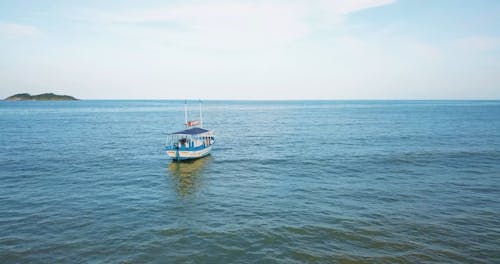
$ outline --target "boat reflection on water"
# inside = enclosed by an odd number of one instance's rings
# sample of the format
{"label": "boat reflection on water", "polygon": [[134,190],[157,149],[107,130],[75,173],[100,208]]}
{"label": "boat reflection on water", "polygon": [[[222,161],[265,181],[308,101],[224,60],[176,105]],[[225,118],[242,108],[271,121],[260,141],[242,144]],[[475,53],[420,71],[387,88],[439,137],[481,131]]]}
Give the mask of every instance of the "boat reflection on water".
{"label": "boat reflection on water", "polygon": [[201,183],[201,177],[204,169],[212,160],[211,155],[191,161],[175,162],[170,163],[168,167],[169,174],[173,180],[178,194],[183,197],[190,195],[196,192]]}

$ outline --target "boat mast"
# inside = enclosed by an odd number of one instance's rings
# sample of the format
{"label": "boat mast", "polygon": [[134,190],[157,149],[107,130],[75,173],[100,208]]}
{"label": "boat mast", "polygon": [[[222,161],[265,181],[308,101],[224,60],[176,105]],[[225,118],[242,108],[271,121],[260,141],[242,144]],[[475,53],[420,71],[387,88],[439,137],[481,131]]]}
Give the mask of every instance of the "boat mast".
{"label": "boat mast", "polygon": [[202,104],[201,100],[199,100],[199,104],[200,118],[200,127],[203,128],[203,124],[202,111]]}
{"label": "boat mast", "polygon": [[187,100],[185,100],[185,106],[184,104],[185,108],[184,106],[185,114],[185,124],[186,128],[188,127],[188,123],[187,110]]}

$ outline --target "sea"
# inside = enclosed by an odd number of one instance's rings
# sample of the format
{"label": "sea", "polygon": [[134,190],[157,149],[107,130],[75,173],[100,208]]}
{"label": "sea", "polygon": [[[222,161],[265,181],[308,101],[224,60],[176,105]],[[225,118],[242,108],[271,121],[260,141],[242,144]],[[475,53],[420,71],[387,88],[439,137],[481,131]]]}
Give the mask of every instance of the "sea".
{"label": "sea", "polygon": [[[203,101],[203,126],[216,132],[216,141],[211,155],[192,162],[172,162],[163,151],[168,133],[184,129],[184,100],[81,101],[4,101],[0,102],[0,263],[500,263],[500,101]],[[188,101],[189,119],[198,119],[198,100]]]}

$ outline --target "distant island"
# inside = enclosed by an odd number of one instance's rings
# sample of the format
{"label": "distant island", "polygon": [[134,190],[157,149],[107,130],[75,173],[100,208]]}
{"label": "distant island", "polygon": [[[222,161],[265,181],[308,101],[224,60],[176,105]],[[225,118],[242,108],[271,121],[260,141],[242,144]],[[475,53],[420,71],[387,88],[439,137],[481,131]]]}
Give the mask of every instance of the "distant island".
{"label": "distant island", "polygon": [[57,95],[53,93],[47,93],[36,95],[31,95],[28,93],[22,93],[20,94],[16,94],[8,97],[3,100],[14,101],[34,100],[39,101],[62,101],[79,100],[71,96],[65,95]]}

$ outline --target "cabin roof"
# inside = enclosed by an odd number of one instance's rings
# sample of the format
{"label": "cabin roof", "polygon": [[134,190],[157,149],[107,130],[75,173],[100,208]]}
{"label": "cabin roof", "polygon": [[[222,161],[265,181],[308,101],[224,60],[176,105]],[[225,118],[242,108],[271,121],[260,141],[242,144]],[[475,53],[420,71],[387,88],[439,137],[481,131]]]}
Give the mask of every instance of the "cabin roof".
{"label": "cabin roof", "polygon": [[211,131],[209,130],[197,127],[192,127],[194,128],[191,128],[184,130],[173,133],[171,134],[182,135],[194,135],[201,134]]}

